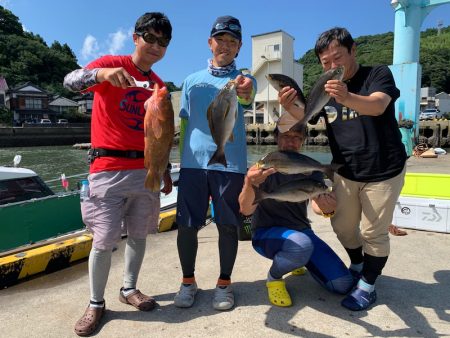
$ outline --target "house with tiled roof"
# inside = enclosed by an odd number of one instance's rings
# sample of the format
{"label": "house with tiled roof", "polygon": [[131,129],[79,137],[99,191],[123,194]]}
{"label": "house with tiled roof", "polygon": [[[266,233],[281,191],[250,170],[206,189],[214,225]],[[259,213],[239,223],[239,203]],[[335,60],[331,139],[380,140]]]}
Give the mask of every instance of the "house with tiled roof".
{"label": "house with tiled roof", "polygon": [[49,119],[53,122],[55,122],[57,113],[59,112],[51,110],[49,104],[52,100],[52,94],[35,85],[28,81],[27,83],[20,85],[6,91],[6,94],[9,98],[10,109],[13,113],[13,118],[16,123],[33,122],[39,121],[41,118]]}
{"label": "house with tiled roof", "polygon": [[49,104],[49,108],[54,111],[60,113],[58,114],[62,114],[70,112],[74,112],[78,111],[79,106],[77,102],[61,96],[59,96],[52,100]]}

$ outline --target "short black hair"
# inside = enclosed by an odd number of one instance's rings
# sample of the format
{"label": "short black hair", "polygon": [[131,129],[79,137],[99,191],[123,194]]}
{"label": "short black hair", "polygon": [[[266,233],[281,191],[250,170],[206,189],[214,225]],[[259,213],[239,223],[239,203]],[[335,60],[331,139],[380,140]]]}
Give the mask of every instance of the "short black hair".
{"label": "short black hair", "polygon": [[172,27],[170,22],[167,16],[160,12],[148,12],[139,17],[135,25],[135,33],[143,33],[151,29],[153,29],[156,33],[160,33],[166,38],[170,40],[172,37]]}
{"label": "short black hair", "polygon": [[346,47],[349,53],[350,53],[353,46],[355,42],[348,30],[344,28],[340,27],[335,27],[322,33],[319,37],[316,42],[314,51],[317,57],[320,61],[319,55],[326,49],[328,48],[332,41],[336,40],[341,46]]}

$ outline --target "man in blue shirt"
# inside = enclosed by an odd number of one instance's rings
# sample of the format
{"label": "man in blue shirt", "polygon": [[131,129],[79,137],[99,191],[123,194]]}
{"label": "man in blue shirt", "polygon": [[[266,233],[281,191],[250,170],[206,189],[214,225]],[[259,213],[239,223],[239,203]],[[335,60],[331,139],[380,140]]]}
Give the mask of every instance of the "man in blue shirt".
{"label": "man in blue shirt", "polygon": [[[215,219],[219,233],[220,272],[213,299],[213,307],[218,310],[228,310],[234,306],[234,297],[231,286],[231,275],[237,253],[238,242],[237,231],[240,221],[238,198],[247,168],[246,140],[243,113],[243,108],[251,106],[256,90],[256,80],[250,76],[244,76],[236,67],[235,60],[242,45],[241,25],[238,19],[230,16],[217,17],[212,29],[208,42],[212,55],[207,68],[192,74],[186,78],[183,84],[181,103],[181,135],[180,139],[181,167],[178,192],[177,211],[178,236],[177,241],[179,256],[183,274],[183,281],[173,303],[178,307],[192,307],[197,290],[197,286],[194,273],[198,243],[197,232],[204,225],[210,198],[214,203]],[[208,107],[222,88],[232,79],[235,79],[238,104],[236,120],[233,129],[233,141],[225,144],[226,166],[218,163],[207,165],[217,148],[210,131],[207,116]]]}

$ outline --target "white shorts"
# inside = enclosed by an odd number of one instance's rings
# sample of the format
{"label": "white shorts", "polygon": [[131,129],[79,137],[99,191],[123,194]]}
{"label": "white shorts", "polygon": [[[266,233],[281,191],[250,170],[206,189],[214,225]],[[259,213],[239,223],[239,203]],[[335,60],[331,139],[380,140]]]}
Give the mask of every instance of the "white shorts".
{"label": "white shorts", "polygon": [[128,236],[138,239],[144,239],[151,232],[156,232],[160,209],[160,193],[150,191],[143,186],[147,172],[146,168],[136,170],[108,171],[89,174],[89,198],[81,203],[81,210],[84,223],[93,234],[93,247],[102,250],[111,250],[121,237],[122,228],[126,229]]}

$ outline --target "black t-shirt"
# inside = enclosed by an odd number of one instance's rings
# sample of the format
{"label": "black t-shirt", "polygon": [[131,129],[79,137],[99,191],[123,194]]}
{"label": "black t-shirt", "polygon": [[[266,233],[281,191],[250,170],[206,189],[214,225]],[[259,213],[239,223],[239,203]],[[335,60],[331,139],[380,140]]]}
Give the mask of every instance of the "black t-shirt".
{"label": "black t-shirt", "polygon": [[[307,206],[309,201],[297,202],[291,202],[279,201],[272,199],[265,199],[260,201],[252,217],[252,229],[263,227],[283,226],[295,230],[300,231],[310,227],[310,221],[307,217]],[[322,173],[317,171],[307,176],[302,174],[286,175],[279,173],[275,173],[267,177],[267,179],[258,187],[269,194],[280,185],[294,180],[310,178],[323,182],[323,177]]]}
{"label": "black t-shirt", "polygon": [[326,108],[321,114],[325,117],[329,142],[334,162],[345,165],[339,169],[338,173],[348,179],[363,182],[376,182],[385,180],[396,176],[403,170],[407,156],[401,140],[401,135],[395,115],[394,103],[400,95],[391,72],[387,66],[378,66],[372,67],[360,66],[355,76],[346,82],[349,92],[364,96],[368,96],[375,92],[383,92],[392,98],[384,113],[378,116],[359,115],[356,111],[337,103],[333,98],[328,102]]}

